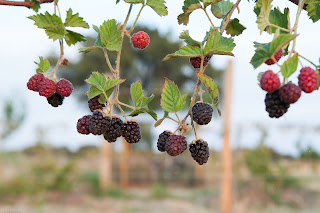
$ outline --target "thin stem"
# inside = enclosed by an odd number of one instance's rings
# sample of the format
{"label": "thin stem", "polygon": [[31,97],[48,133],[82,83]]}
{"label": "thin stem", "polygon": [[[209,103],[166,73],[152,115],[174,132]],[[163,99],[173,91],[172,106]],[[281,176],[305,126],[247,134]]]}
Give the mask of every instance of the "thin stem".
{"label": "thin stem", "polygon": [[227,26],[229,23],[232,15],[234,11],[238,6],[241,1],[242,0],[237,0],[237,1],[230,11],[224,24],[223,23],[223,27],[221,29],[220,34],[224,34],[223,33],[227,27]]}
{"label": "thin stem", "polygon": [[176,118],[177,116],[178,121],[180,124],[181,126],[181,122],[176,112],[175,111]]}
{"label": "thin stem", "polygon": [[[30,1],[20,2],[14,1],[0,0],[0,5],[13,6],[21,6],[29,8],[33,7],[32,6],[32,5]],[[51,3],[55,0],[42,0],[38,1],[40,4],[47,3]]]}
{"label": "thin stem", "polygon": [[200,72],[201,73],[205,72],[204,71],[204,65],[203,67],[204,63],[204,57],[202,54],[201,59]]}
{"label": "thin stem", "polygon": [[191,120],[191,124],[194,132],[195,138],[197,140],[198,140],[196,130],[194,125],[193,120]]}
{"label": "thin stem", "polygon": [[[302,10],[304,5],[304,0],[300,0],[299,2],[297,14],[295,23],[293,28],[294,34],[295,35],[297,35],[297,32],[298,24],[301,13]],[[296,39],[294,39],[292,49],[289,55],[289,59],[291,56],[295,50],[296,43]]]}
{"label": "thin stem", "polygon": [[128,120],[120,104],[118,103],[117,102],[117,106],[121,112],[124,117],[127,122]]}
{"label": "thin stem", "polygon": [[129,31],[126,32],[131,33],[134,29],[139,18],[143,9],[145,6],[144,2],[142,6],[143,7],[141,7],[139,12],[136,18],[134,23]]}
{"label": "thin stem", "polygon": [[56,73],[56,72],[58,69],[62,60],[64,54],[63,45],[63,40],[59,40],[60,50],[60,56],[56,65],[53,71],[48,74],[48,76],[54,75],[53,76],[53,78],[55,82],[57,82]]}
{"label": "thin stem", "polygon": [[282,31],[289,32],[289,33],[293,30],[283,28],[277,25],[271,24],[273,23],[268,23],[268,26],[270,26],[280,29]]}
{"label": "thin stem", "polygon": [[317,68],[318,66],[308,59],[298,53],[296,53],[298,56],[307,61],[311,64]]}
{"label": "thin stem", "polygon": [[198,81],[196,85],[196,86],[192,99],[188,112],[186,116],[182,121],[183,122],[187,121],[186,120],[189,116],[190,114],[191,116],[191,111],[196,99],[197,94],[199,87],[201,84],[201,82],[199,78]]}
{"label": "thin stem", "polygon": [[59,7],[57,3],[57,1],[53,2],[55,3],[56,8],[58,12],[59,17],[61,18],[61,15]]}
{"label": "thin stem", "polygon": [[180,122],[170,117],[166,117],[169,119],[177,123],[178,123]]}
{"label": "thin stem", "polygon": [[209,15],[206,10],[206,8],[202,8],[206,15],[213,28],[215,27]]}
{"label": "thin stem", "polygon": [[128,108],[135,110],[136,108],[131,106],[119,101],[118,99],[116,102],[117,103]]}
{"label": "thin stem", "polygon": [[108,63],[109,69],[110,69],[112,73],[116,74],[116,73],[113,68],[110,61],[107,51],[104,47],[103,49],[104,55],[106,59],[107,65]]}

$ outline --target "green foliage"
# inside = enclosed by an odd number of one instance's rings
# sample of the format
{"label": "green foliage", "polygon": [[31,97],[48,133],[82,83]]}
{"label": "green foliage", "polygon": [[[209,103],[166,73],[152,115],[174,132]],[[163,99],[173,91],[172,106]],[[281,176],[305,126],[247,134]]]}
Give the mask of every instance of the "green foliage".
{"label": "green foliage", "polygon": [[283,77],[287,78],[291,76],[297,69],[298,65],[298,56],[295,54],[294,56],[290,58],[285,62],[283,64],[281,67],[281,72],[283,76]]}
{"label": "green foliage", "polygon": [[167,79],[165,79],[165,84],[164,84],[161,96],[161,106],[165,111],[174,113],[179,111],[185,106],[186,102],[185,100],[187,95],[181,95],[179,89],[175,83]]}
{"label": "green foliage", "polygon": [[307,9],[308,15],[313,22],[317,22],[320,18],[320,0],[307,0],[306,3],[308,4]]}
{"label": "green foliage", "polygon": [[40,61],[39,63],[35,62],[36,65],[37,63],[38,67],[36,71],[38,73],[44,73],[49,70],[50,66],[50,64],[48,60],[47,59],[43,59],[43,57],[39,57]]}
{"label": "green foliage", "polygon": [[216,32],[211,33],[208,38],[204,50],[204,55],[212,54],[223,55],[229,55],[233,56],[232,50],[234,49],[235,45],[232,38],[225,38],[222,36],[221,36],[219,32],[215,31]]}
{"label": "green foliage", "polygon": [[73,14],[73,12],[71,8],[67,11],[67,15],[64,25],[67,27],[76,27],[89,28],[89,25],[84,21],[82,17],[79,17],[79,13]]}
{"label": "green foliage", "polygon": [[205,87],[206,88],[210,95],[212,100],[212,104],[216,107],[218,106],[219,100],[219,92],[217,87],[213,79],[210,77],[206,75],[201,73],[197,73],[198,78],[200,79],[202,83]]}
{"label": "green foliage", "polygon": [[202,8],[202,6],[199,1],[200,0],[185,0],[184,3],[183,8],[182,6],[183,13],[181,13],[178,17],[178,23],[181,24],[187,25],[189,21],[189,17],[192,12],[197,9]]}
{"label": "green foliage", "polygon": [[147,1],[146,5],[150,6],[158,15],[162,16],[166,16],[168,14],[167,7],[165,5],[166,2],[163,0],[147,0]]}
{"label": "green foliage", "polygon": [[241,34],[242,34],[242,32],[247,28],[245,27],[241,24],[240,24],[238,19],[236,18],[234,19],[232,19],[227,26],[226,31],[227,34],[233,36],[237,36]]}
{"label": "green foliage", "polygon": [[186,57],[188,58],[193,57],[197,57],[201,56],[201,49],[199,47],[195,46],[191,46],[187,45],[179,49],[179,50],[172,54],[168,54],[163,60],[164,61],[175,58],[182,57]]}
{"label": "green foliage", "polygon": [[269,23],[269,18],[270,12],[272,8],[271,2],[273,1],[271,0],[260,0],[261,4],[260,12],[258,16],[258,18],[256,22],[258,25],[258,29],[260,29],[260,33],[261,33],[268,27]]}
{"label": "green foliage", "polygon": [[121,47],[121,37],[120,28],[119,30],[120,23],[117,23],[115,19],[111,19],[113,20],[104,21],[104,22],[100,27],[100,34],[101,42],[102,46],[106,48],[111,51],[119,51]]}
{"label": "green foliage", "polygon": [[213,15],[217,18],[222,18],[226,16],[229,12],[233,6],[234,5],[231,1],[227,0],[223,0],[215,4],[212,4],[211,7],[211,11]]}
{"label": "green foliage", "polygon": [[195,40],[190,37],[189,32],[190,31],[186,30],[184,31],[180,34],[179,38],[184,40],[185,43],[187,43],[187,45],[194,46],[196,46],[200,48],[201,47],[201,43]]}

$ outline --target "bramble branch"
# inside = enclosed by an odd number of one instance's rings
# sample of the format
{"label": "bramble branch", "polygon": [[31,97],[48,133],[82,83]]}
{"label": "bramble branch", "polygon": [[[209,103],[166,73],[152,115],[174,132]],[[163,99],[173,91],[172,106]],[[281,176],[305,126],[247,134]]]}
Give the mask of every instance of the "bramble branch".
{"label": "bramble branch", "polygon": [[[20,6],[24,7],[31,8],[32,6],[31,2],[22,2],[12,1],[0,0],[0,5],[15,6]],[[50,3],[55,1],[53,0],[40,0],[39,3],[41,4],[46,3]]]}

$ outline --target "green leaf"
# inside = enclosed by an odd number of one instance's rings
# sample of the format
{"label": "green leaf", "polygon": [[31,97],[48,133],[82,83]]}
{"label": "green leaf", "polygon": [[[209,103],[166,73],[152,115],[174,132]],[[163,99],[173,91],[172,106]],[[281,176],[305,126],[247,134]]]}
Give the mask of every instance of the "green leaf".
{"label": "green leaf", "polygon": [[40,7],[40,2],[36,0],[31,0],[31,8],[37,13],[39,11]]}
{"label": "green leaf", "polygon": [[51,15],[47,12],[44,14],[40,14],[32,16],[29,16],[28,18],[34,21],[36,26],[38,26],[38,28],[45,29],[45,31],[49,38],[54,40],[54,41],[58,39],[63,39],[65,35],[67,32],[60,18],[56,15]]}
{"label": "green leaf", "polygon": [[157,120],[157,114],[153,111],[145,107],[143,107],[143,110],[145,110],[145,112],[149,114],[156,122]]}
{"label": "green leaf", "polygon": [[67,15],[64,25],[67,27],[76,27],[89,28],[89,25],[84,21],[82,17],[79,17],[79,13],[73,14],[71,13],[73,13],[71,8],[67,11]]}
{"label": "green leaf", "polygon": [[307,0],[306,2],[308,5],[306,9],[308,13],[309,18],[314,22],[317,22],[320,18],[320,0]]}
{"label": "green leaf", "polygon": [[73,31],[67,30],[67,34],[65,36],[65,40],[67,44],[68,45],[70,46],[76,44],[78,42],[86,41],[85,37],[82,35]]}
{"label": "green leaf", "polygon": [[275,54],[275,53],[289,44],[289,42],[290,42],[295,39],[298,35],[297,35],[282,34],[277,37],[271,42],[269,52],[271,56]]}
{"label": "green leaf", "polygon": [[106,81],[106,83],[104,87],[104,90],[107,94],[109,90],[109,93],[111,89],[120,84],[124,82],[126,80],[122,79],[109,79],[109,77]]}
{"label": "green leaf", "polygon": [[94,25],[92,25],[93,29],[98,33],[100,33],[100,30],[98,26]]}
{"label": "green leaf", "polygon": [[95,45],[91,47],[87,47],[79,48],[79,52],[83,52],[86,53],[96,49],[99,49],[104,48],[101,42],[100,35],[100,31],[98,27],[94,25],[93,26],[94,30],[98,33],[98,36],[94,44]]}
{"label": "green leaf", "polygon": [[211,11],[215,17],[220,18],[222,18],[226,16],[229,12],[233,6],[234,5],[231,1],[227,0],[223,0],[215,4],[212,4],[211,7]]}
{"label": "green leaf", "polygon": [[163,0],[147,0],[147,1],[146,5],[150,6],[159,16],[165,16],[169,13],[168,12],[167,8],[165,4],[166,2]]}
{"label": "green leaf", "polygon": [[235,45],[232,38],[225,38],[221,36],[219,32],[216,31],[216,32],[211,33],[208,38],[207,41],[206,45],[204,49],[204,55],[212,54],[225,55],[229,55],[233,56],[232,50],[234,49]]}
{"label": "green leaf", "polygon": [[187,25],[189,21],[189,17],[192,12],[197,9],[202,8],[202,6],[199,1],[200,0],[185,0],[184,3],[183,8],[182,6],[183,13],[178,16],[178,23],[181,24]]}
{"label": "green leaf", "polygon": [[86,93],[89,99],[93,98],[103,93],[102,91],[98,89],[94,86],[91,86],[87,92],[88,93]]}
{"label": "green leaf", "polygon": [[146,107],[154,98],[155,96],[153,94],[149,97],[144,97],[141,104],[142,107]]}
{"label": "green leaf", "polygon": [[234,19],[232,19],[227,26],[226,31],[227,34],[233,36],[237,36],[241,34],[242,34],[242,32],[247,28],[245,27],[238,22],[240,21],[236,18]]}
{"label": "green leaf", "polygon": [[201,43],[195,40],[190,37],[189,32],[190,31],[186,30],[184,31],[180,34],[179,38],[184,40],[187,44],[187,45],[201,47]]}
{"label": "green leaf", "polygon": [[119,51],[121,47],[121,39],[120,30],[118,30],[118,26],[116,20],[114,19],[106,21],[100,26],[100,33],[101,43],[103,46],[111,51]]}
{"label": "green leaf", "polygon": [[34,63],[38,65],[37,72],[38,73],[43,73],[49,70],[50,66],[50,64],[48,60],[47,59],[43,59],[43,57],[39,57],[40,61],[39,63],[36,62]]}
{"label": "green leaf", "polygon": [[298,56],[295,54],[294,56],[290,58],[286,61],[285,61],[281,67],[281,72],[283,76],[283,77],[287,78],[291,76],[297,69],[298,65]]}
{"label": "green leaf", "polygon": [[[282,12],[277,8],[275,8],[270,12],[269,17],[269,22],[272,24],[279,26],[283,28],[288,29],[290,28],[290,21],[288,20],[289,18],[289,9],[287,8],[284,9],[284,13],[280,13]],[[268,29],[269,33],[275,33],[277,29],[278,28],[272,27],[270,27],[271,31],[269,30]],[[289,32],[283,31],[281,29],[280,33],[285,34],[286,34]]]}
{"label": "green leaf", "polygon": [[202,73],[197,73],[198,78],[200,79],[202,83],[205,87],[209,93],[211,97],[213,105],[218,106],[219,100],[219,92],[217,87],[214,81],[208,76]]}
{"label": "green leaf", "polygon": [[131,83],[130,91],[131,97],[136,107],[140,107],[142,101],[144,97],[143,93],[142,84],[141,86],[141,81],[138,81],[136,82],[132,84]]}
{"label": "green leaf", "polygon": [[269,18],[270,12],[272,8],[272,4],[271,6],[272,0],[261,0],[261,7],[260,12],[258,16],[258,18],[256,22],[258,25],[259,30],[260,28],[260,33],[261,33],[268,27],[269,23]]}
{"label": "green leaf", "polygon": [[99,99],[98,100],[99,103],[101,104],[105,104],[107,101],[107,97],[104,95],[100,95]]}
{"label": "green leaf", "polygon": [[170,114],[166,111],[165,110],[164,117],[158,120],[154,125],[154,127],[156,127],[162,124],[162,123],[169,115]]}
{"label": "green leaf", "polygon": [[163,60],[164,61],[174,58],[183,57],[196,57],[201,56],[201,50],[200,48],[195,46],[191,46],[187,45],[179,49],[179,50],[172,54],[168,54]]}
{"label": "green leaf", "polygon": [[161,101],[161,106],[165,111],[170,112],[175,112],[179,111],[183,108],[185,104],[185,100],[186,96],[182,96],[176,84],[173,82],[167,79],[165,79],[165,83],[163,89],[162,88]]}
{"label": "green leaf", "polygon": [[204,3],[204,7],[206,7],[210,5],[215,4],[221,1],[222,0],[200,0]]}
{"label": "green leaf", "polygon": [[138,114],[142,114],[145,112],[143,110],[139,110],[137,109],[135,110],[129,114],[129,116],[134,117],[140,115]]}
{"label": "green leaf", "polygon": [[85,80],[88,84],[93,86],[97,88],[98,89],[103,92],[106,84],[106,77],[102,74],[101,74],[98,72],[93,72],[89,78]]}
{"label": "green leaf", "polygon": [[263,44],[255,42],[255,44],[254,42],[256,48],[254,56],[252,58],[250,63],[252,64],[255,69],[257,68],[268,59],[272,56],[269,53],[269,48],[271,43],[267,43]]}
{"label": "green leaf", "polygon": [[131,4],[132,3],[133,4],[144,3],[144,0],[126,0],[124,1]]}

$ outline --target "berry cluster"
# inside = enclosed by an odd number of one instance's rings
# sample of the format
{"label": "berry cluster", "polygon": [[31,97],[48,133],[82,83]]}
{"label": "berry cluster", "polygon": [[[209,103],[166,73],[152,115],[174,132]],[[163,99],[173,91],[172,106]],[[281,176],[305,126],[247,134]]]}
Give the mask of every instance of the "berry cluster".
{"label": "berry cluster", "polygon": [[79,119],[77,123],[77,129],[78,133],[87,135],[91,133],[91,134],[96,135],[103,135],[104,137],[109,143],[116,142],[117,138],[123,136],[128,143],[138,143],[141,139],[140,127],[138,123],[134,120],[123,122],[117,115],[111,116],[105,116],[103,110],[106,105],[99,102],[100,95],[88,100],[88,104],[89,108],[93,114],[91,115],[86,115]]}
{"label": "berry cluster", "polygon": [[261,88],[267,92],[265,99],[266,110],[269,114],[269,117],[274,118],[279,118],[287,112],[290,105],[297,102],[301,96],[302,90],[306,93],[310,93],[317,89],[319,84],[319,77],[316,71],[309,67],[303,67],[300,71],[298,78],[299,82],[297,86],[291,82],[281,85],[278,75],[269,70],[263,73],[260,80],[260,84]]}
{"label": "berry cluster", "polygon": [[[157,147],[160,152],[167,152],[171,156],[175,156],[179,155],[184,152],[187,148],[187,144],[186,137],[182,135],[177,135],[168,130],[166,130],[160,134],[158,138]],[[206,125],[210,122],[212,118],[212,114],[213,110],[211,105],[202,102],[198,102],[192,106],[191,119],[199,125]],[[189,150],[193,159],[200,165],[201,165],[207,162],[210,155],[209,148],[207,143],[201,139],[194,141],[189,145]]]}
{"label": "berry cluster", "polygon": [[66,97],[70,96],[73,90],[73,86],[71,82],[65,79],[61,79],[60,81],[56,82],[53,80],[46,78],[45,77],[42,73],[38,73],[38,74],[33,75],[29,80],[27,84],[28,89],[39,93],[40,96],[43,96],[47,98],[48,103],[54,107],[57,107],[63,103],[64,97]]}

